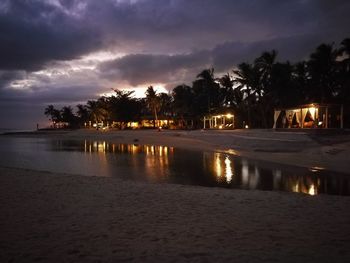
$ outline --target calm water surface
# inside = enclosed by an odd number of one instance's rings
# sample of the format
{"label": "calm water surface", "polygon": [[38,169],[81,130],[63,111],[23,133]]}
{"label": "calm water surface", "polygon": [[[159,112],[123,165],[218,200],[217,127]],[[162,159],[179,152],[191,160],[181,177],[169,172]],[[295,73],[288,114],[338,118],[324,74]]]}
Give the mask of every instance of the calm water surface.
{"label": "calm water surface", "polygon": [[287,191],[304,193],[314,195],[322,193],[340,195],[350,195],[350,175],[347,175],[314,169],[309,169],[263,162],[237,157],[223,153],[193,151],[163,146],[143,145],[116,144],[99,141],[58,140],[43,138],[19,138],[3,136],[0,140],[0,166],[15,167],[64,173],[118,177],[123,179],[142,180],[158,182],[224,187],[231,188]]}

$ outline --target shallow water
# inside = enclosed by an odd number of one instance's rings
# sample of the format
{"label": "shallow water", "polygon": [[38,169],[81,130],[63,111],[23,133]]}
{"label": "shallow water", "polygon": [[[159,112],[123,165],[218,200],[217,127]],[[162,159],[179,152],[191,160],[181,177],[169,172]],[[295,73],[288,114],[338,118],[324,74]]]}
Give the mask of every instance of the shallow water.
{"label": "shallow water", "polygon": [[16,167],[62,173],[118,177],[123,179],[140,180],[159,182],[246,189],[253,189],[298,192],[312,195],[321,194],[350,195],[350,176],[322,170],[301,168],[264,162],[233,156],[225,153],[193,151],[163,146],[116,144],[99,141],[60,140],[43,138],[20,138],[3,136],[0,140],[0,166]]}

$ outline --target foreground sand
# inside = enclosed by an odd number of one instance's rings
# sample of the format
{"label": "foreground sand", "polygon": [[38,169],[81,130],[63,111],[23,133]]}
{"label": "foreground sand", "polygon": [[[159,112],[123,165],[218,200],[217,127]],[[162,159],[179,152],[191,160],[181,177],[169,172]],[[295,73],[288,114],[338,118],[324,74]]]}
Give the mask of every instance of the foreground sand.
{"label": "foreground sand", "polygon": [[350,262],[350,198],[324,195],[316,196],[279,192],[248,191],[198,187],[164,184],[165,185],[122,181],[115,178],[106,178],[56,174],[34,171],[9,168],[0,168],[0,262],[116,262],[125,261],[148,262],[316,262]]}

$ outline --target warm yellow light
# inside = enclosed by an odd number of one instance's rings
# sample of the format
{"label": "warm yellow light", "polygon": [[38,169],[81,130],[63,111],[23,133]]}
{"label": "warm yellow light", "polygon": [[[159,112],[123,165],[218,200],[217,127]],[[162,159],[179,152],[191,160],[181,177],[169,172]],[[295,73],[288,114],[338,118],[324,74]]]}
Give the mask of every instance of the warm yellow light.
{"label": "warm yellow light", "polygon": [[219,129],[222,129],[223,127],[223,125],[221,125],[220,124]]}
{"label": "warm yellow light", "polygon": [[309,111],[312,117],[314,118],[314,116],[316,109],[315,107],[311,107],[310,109],[309,107]]}
{"label": "warm yellow light", "polygon": [[308,189],[308,194],[312,195],[316,195],[317,193],[314,185],[312,184],[310,187],[309,191]]}
{"label": "warm yellow light", "polygon": [[247,125],[245,125],[245,128],[248,129],[250,127]]}
{"label": "warm yellow light", "polygon": [[226,156],[224,163],[225,163],[225,174],[227,183],[230,183],[232,180],[233,173],[232,171],[231,164],[231,160]]}
{"label": "warm yellow light", "polygon": [[226,114],[227,119],[228,118],[232,118],[234,116],[231,114]]}
{"label": "warm yellow light", "polygon": [[293,192],[299,192],[299,185],[300,184],[296,183],[293,188]]}
{"label": "warm yellow light", "polygon": [[215,155],[215,169],[217,176],[217,177],[221,177],[222,173],[222,170],[220,158],[220,154],[219,153]]}

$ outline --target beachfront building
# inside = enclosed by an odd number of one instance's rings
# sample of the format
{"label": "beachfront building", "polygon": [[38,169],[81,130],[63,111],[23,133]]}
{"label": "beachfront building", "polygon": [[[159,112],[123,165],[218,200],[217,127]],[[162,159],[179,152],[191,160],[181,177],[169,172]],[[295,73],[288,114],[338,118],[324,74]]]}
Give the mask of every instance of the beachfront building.
{"label": "beachfront building", "polygon": [[[140,124],[138,128],[151,128],[156,127],[169,128],[173,128],[174,124],[174,120],[172,119],[159,119],[155,121],[153,119],[144,119],[140,121]],[[154,123],[155,122],[155,125]]]}
{"label": "beachfront building", "polygon": [[174,120],[172,119],[159,119],[155,121],[153,119],[149,118],[145,118],[138,121],[121,122],[115,121],[112,122],[112,126],[113,128],[122,129],[135,129],[152,128],[156,127],[157,128],[161,127],[162,128],[173,128],[174,124]]}
{"label": "beachfront building", "polygon": [[204,116],[203,121],[203,128],[206,129],[234,129],[234,115],[230,113],[225,113],[227,114],[213,114]]}
{"label": "beachfront building", "polygon": [[328,104],[314,103],[312,104],[302,105],[297,107],[289,108],[285,108],[275,109],[274,114],[274,129],[285,128],[343,128],[343,106],[336,104]]}

